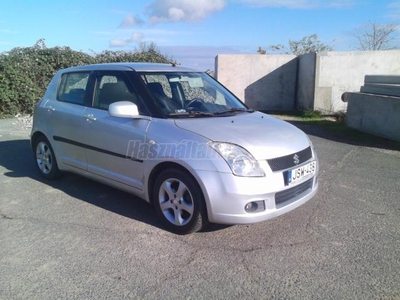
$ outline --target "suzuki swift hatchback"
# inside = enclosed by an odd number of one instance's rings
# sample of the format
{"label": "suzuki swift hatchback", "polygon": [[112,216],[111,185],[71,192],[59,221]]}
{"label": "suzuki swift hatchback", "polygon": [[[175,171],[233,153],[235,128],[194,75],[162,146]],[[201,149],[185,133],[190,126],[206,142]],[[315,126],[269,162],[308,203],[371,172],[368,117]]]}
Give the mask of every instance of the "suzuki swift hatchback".
{"label": "suzuki swift hatchback", "polygon": [[168,229],[176,233],[185,234],[200,230],[210,222],[228,224],[247,224],[263,221],[283,214],[303,204],[317,193],[318,160],[310,140],[302,131],[285,122],[248,108],[225,88],[206,73],[172,65],[141,63],[119,63],[75,67],[61,70],[52,79],[44,96],[35,108],[31,142],[37,168],[43,177],[50,179],[56,178],[61,171],[73,172],[104,183],[133,194],[153,204],[157,214]]}

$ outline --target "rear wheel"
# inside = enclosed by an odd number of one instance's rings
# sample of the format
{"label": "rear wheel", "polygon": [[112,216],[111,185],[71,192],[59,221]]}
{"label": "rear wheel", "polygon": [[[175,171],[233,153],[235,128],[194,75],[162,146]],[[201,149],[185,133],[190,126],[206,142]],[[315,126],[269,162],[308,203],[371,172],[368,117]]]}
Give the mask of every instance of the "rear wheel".
{"label": "rear wheel", "polygon": [[34,154],[36,162],[36,166],[41,176],[47,179],[53,179],[57,178],[60,174],[54,152],[47,138],[43,136],[39,136],[35,141],[34,148],[35,151]]}
{"label": "rear wheel", "polygon": [[174,233],[185,234],[196,232],[205,227],[208,223],[206,213],[203,194],[195,179],[185,172],[178,170],[164,170],[157,178],[154,185],[153,196],[153,204],[158,215],[167,228]]}

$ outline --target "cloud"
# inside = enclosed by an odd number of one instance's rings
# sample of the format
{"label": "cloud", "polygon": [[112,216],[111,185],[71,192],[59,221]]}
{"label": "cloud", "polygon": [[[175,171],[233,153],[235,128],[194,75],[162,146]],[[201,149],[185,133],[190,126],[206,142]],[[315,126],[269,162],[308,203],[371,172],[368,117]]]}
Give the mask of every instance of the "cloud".
{"label": "cloud", "polygon": [[131,36],[129,40],[132,42],[138,42],[142,41],[144,37],[143,33],[139,32],[134,32]]}
{"label": "cloud", "polygon": [[171,30],[155,29],[144,29],[140,31],[144,33],[147,35],[159,35],[164,36],[169,35],[167,36],[185,35],[189,35],[193,33],[189,31],[175,31]]}
{"label": "cloud", "polygon": [[352,6],[355,2],[355,0],[338,0],[334,1],[318,0],[237,0],[240,2],[256,7],[282,7],[292,9],[303,9],[326,8],[340,8]]}
{"label": "cloud", "polygon": [[124,46],[128,45],[128,40],[126,39],[112,39],[111,41],[110,39],[109,46],[112,47],[124,47]]}
{"label": "cloud", "polygon": [[123,28],[127,28],[134,27],[140,25],[144,23],[144,21],[140,19],[140,17],[130,14],[128,14],[122,22],[119,27]]}
{"label": "cloud", "polygon": [[[162,43],[166,43],[170,42],[169,37],[178,36],[191,35],[192,33],[188,31],[175,31],[159,29],[144,29],[139,32],[133,32],[129,38],[117,38],[110,40],[109,45],[111,47],[124,47],[129,45],[129,44],[142,42],[144,41],[149,42]],[[102,32],[95,32],[98,34],[102,34]],[[106,31],[104,34],[105,35]]]}
{"label": "cloud", "polygon": [[130,45],[130,44],[135,43],[141,42],[144,38],[144,37],[143,33],[139,32],[133,32],[130,38],[126,39],[114,39],[110,40],[109,45],[111,47],[124,47]]}
{"label": "cloud", "polygon": [[204,19],[213,13],[222,9],[226,6],[227,0],[155,0],[147,6],[146,10],[150,17],[149,19],[149,23],[160,23],[184,21],[189,22],[195,22]]}
{"label": "cloud", "polygon": [[19,33],[18,31],[6,29],[2,29],[1,28],[0,33],[11,34],[15,34]]}

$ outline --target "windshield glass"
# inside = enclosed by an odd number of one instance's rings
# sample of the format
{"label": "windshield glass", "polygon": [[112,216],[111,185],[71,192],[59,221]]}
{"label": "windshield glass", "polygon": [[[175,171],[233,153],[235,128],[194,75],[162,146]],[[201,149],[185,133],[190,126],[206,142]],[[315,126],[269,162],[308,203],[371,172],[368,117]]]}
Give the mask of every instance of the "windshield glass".
{"label": "windshield glass", "polygon": [[243,111],[247,111],[247,107],[239,101],[227,90],[215,80],[206,74],[201,72],[195,72],[191,73],[185,72],[173,72],[153,73],[141,73],[141,76],[147,87],[160,108],[166,115],[171,117],[186,116],[194,116],[198,117],[207,116],[221,116],[225,114],[232,114]]}

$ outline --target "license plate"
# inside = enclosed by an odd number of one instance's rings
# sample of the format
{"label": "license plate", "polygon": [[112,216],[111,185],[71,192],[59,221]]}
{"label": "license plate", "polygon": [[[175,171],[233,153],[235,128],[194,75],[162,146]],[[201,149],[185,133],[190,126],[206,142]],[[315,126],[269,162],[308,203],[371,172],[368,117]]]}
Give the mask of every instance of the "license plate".
{"label": "license plate", "polygon": [[309,176],[315,174],[316,170],[316,161],[312,162],[297,168],[290,170],[284,172],[284,177],[285,185],[287,186],[300,181],[304,178]]}

